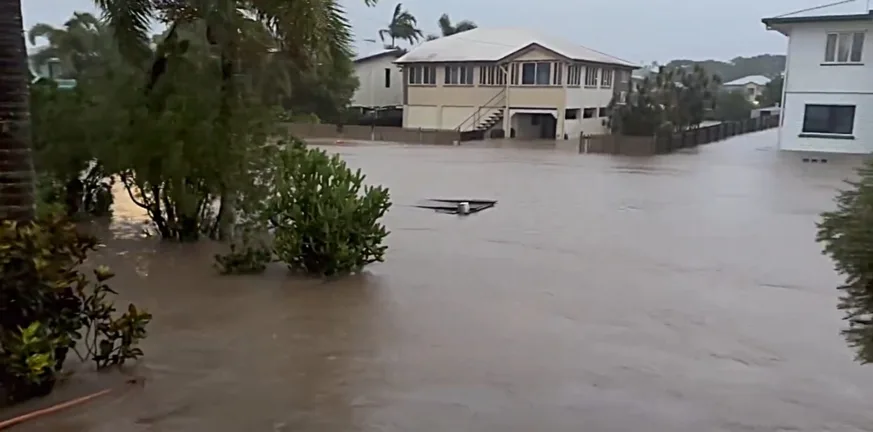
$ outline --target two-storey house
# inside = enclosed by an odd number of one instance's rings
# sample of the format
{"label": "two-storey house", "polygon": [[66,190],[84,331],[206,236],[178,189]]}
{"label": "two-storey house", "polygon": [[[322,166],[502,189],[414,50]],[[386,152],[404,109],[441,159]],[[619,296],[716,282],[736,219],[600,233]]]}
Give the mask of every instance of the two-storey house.
{"label": "two-storey house", "polygon": [[778,134],[779,148],[785,150],[848,153],[870,153],[873,149],[873,78],[873,43],[866,42],[866,36],[873,28],[873,14],[869,11],[865,0],[849,0],[762,20],[768,29],[777,31],[789,37],[783,91],[782,116]]}
{"label": "two-storey house", "polygon": [[403,127],[467,131],[479,131],[484,135],[501,135],[525,139],[574,138],[580,135],[605,133],[604,121],[613,97],[619,103],[627,96],[630,86],[630,74],[636,65],[589,48],[515,28],[479,28],[424,43],[396,61],[402,68],[404,86],[403,97]]}
{"label": "two-storey house", "polygon": [[400,69],[393,62],[403,55],[405,51],[398,49],[388,49],[357,57],[354,61],[355,73],[359,81],[359,87],[355,92],[351,102],[352,107],[377,109],[376,108],[400,107],[402,103],[402,92],[403,84]]}
{"label": "two-storey house", "polygon": [[741,92],[747,100],[752,103],[757,103],[757,99],[762,95],[764,90],[771,79],[767,77],[759,75],[753,75],[736,79],[732,81],[722,84],[724,90],[732,92]]}

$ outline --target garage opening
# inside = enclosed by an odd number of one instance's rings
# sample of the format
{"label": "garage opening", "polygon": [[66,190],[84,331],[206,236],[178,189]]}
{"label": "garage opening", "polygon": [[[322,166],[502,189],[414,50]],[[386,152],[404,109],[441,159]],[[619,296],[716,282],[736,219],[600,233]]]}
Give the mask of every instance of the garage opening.
{"label": "garage opening", "polygon": [[555,139],[557,130],[557,119],[552,113],[515,113],[512,117],[512,127],[515,133],[515,138],[522,139]]}

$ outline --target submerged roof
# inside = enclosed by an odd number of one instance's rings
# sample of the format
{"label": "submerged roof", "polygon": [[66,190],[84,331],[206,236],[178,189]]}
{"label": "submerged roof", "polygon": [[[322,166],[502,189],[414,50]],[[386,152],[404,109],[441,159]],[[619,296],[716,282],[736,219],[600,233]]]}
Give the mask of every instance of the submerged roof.
{"label": "submerged roof", "polygon": [[492,61],[499,61],[515,53],[533,45],[537,45],[570,59],[595,63],[610,64],[636,68],[635,64],[571,42],[547,36],[522,28],[479,28],[426,42],[416,48],[396,61],[398,63]]}
{"label": "submerged roof", "polygon": [[753,76],[748,76],[737,79],[724,84],[724,86],[739,86],[746,85],[750,83],[763,86],[769,83],[771,79],[765,76],[759,75],[751,75]]}
{"label": "submerged roof", "polygon": [[869,9],[867,0],[843,0],[837,2],[804,9],[769,18],[762,19],[762,22],[767,25],[780,24],[786,24],[810,22],[847,21],[864,20],[873,19],[873,13]]}

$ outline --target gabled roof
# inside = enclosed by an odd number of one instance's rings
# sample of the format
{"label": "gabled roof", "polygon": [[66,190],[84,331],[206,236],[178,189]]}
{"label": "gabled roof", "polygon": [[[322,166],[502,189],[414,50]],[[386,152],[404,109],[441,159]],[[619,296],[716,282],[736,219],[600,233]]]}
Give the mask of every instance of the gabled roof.
{"label": "gabled roof", "polygon": [[397,60],[396,63],[433,63],[456,62],[496,62],[531,46],[539,46],[569,59],[597,63],[624,66],[630,68],[637,68],[635,64],[571,42],[543,35],[521,28],[479,28],[425,42]]}
{"label": "gabled roof", "polygon": [[757,75],[751,75],[753,76],[748,76],[737,79],[723,84],[725,86],[743,86],[752,83],[758,85],[763,86],[769,83],[771,79],[765,76]]}
{"label": "gabled roof", "polygon": [[397,58],[403,56],[406,51],[397,47],[392,49],[386,49],[364,55],[359,56],[354,59],[354,62],[357,63],[372,60],[383,57],[390,56]]}
{"label": "gabled roof", "polygon": [[868,8],[866,0],[845,0],[804,9],[773,17],[763,19],[762,22],[767,26],[782,24],[789,24],[811,22],[854,21],[861,20],[869,20],[873,19],[873,13]]}

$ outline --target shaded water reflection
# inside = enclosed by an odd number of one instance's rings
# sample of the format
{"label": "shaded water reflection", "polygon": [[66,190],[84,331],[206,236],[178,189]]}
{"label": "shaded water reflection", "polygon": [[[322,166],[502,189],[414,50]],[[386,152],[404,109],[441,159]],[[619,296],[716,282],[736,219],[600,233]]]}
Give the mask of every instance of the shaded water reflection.
{"label": "shaded water reflection", "polygon": [[[838,332],[841,325],[834,287],[838,280],[813,240],[816,214],[831,207],[833,192],[857,161],[849,159],[813,166],[772,150],[773,131],[739,137],[682,154],[646,159],[579,155],[561,143],[538,151],[491,142],[467,147],[366,146],[333,148],[377,182],[390,186],[395,204],[386,221],[392,232],[388,260],[360,276],[331,282],[292,279],[279,266],[260,277],[218,277],[210,267],[215,244],[169,245],[127,234],[108,241],[99,258],[118,270],[116,285],[125,300],[135,300],[155,313],[145,362],[127,373],[145,376],[145,383],[71,411],[23,425],[21,431],[226,431],[255,430],[308,431],[694,431],[857,431],[873,429],[873,374],[854,363]],[[501,200],[498,207],[465,219],[411,207],[417,200],[435,197],[470,197]],[[51,398],[60,399],[121,380],[117,376],[80,373]],[[112,228],[117,232],[136,232],[137,215],[133,209]]]}

